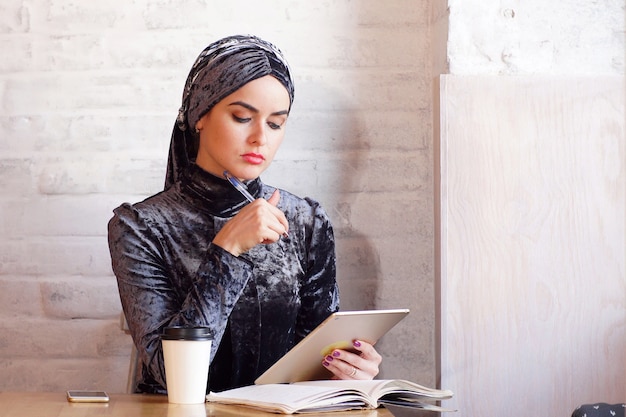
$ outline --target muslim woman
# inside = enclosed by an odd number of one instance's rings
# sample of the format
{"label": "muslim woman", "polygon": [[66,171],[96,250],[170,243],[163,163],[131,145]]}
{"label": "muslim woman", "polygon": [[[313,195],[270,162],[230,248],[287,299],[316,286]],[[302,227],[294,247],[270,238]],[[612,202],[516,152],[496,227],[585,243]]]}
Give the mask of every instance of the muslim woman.
{"label": "muslim woman", "polygon": [[[260,176],[270,165],[283,139],[294,96],[294,86],[289,67],[281,51],[272,44],[255,36],[237,35],[218,40],[203,50],[193,65],[184,87],[181,106],[171,136],[164,190],[136,204],[125,203],[118,207],[108,225],[109,248],[122,306],[141,364],[135,392],[166,393],[165,371],[160,339],[163,329],[169,326],[206,326],[211,329],[213,340],[208,390],[217,391],[252,384],[254,380],[339,307],[334,234],[328,215],[318,202],[310,198],[303,198],[263,183]],[[324,358],[318,358],[333,379],[372,379],[378,374],[382,356],[366,341],[354,340],[355,352],[337,349]],[[224,176],[225,171],[242,182],[252,198],[251,203]]]}

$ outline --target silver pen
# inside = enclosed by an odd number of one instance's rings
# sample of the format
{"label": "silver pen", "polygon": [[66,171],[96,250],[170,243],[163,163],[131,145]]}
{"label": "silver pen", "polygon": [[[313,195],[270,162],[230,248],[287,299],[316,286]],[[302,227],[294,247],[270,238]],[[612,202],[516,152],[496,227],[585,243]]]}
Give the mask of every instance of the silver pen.
{"label": "silver pen", "polygon": [[237,178],[231,175],[228,171],[224,171],[223,174],[226,179],[246,198],[249,202],[251,202],[255,201],[255,199],[248,191],[246,186]]}
{"label": "silver pen", "polygon": [[[236,189],[250,202],[256,201],[255,199],[249,192],[246,187],[239,179],[235,177],[227,171],[225,170],[223,173],[224,176],[234,187]],[[285,232],[281,235],[287,239],[289,233]]]}

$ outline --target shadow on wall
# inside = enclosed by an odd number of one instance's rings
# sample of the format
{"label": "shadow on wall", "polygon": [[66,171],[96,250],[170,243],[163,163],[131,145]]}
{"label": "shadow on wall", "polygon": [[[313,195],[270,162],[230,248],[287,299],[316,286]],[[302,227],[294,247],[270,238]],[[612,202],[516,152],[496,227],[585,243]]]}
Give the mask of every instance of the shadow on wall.
{"label": "shadow on wall", "polygon": [[337,248],[337,275],[340,288],[342,310],[375,309],[379,282],[381,278],[379,254],[366,235],[359,231],[364,227],[357,222],[365,217],[363,213],[353,214],[356,200],[367,198],[368,182],[367,163],[370,148],[365,141],[367,133],[359,117],[358,98],[346,99],[342,92],[322,80],[304,79],[296,80],[299,100],[295,101],[286,138],[272,167],[262,177],[268,184],[277,185],[302,197],[308,196],[320,202],[328,213],[334,226]]}
{"label": "shadow on wall", "polygon": [[[337,248],[337,274],[341,298],[341,311],[378,309],[379,287],[382,283],[382,276],[379,253],[369,236],[361,231],[370,229],[366,223],[376,221],[370,214],[379,211],[369,206],[370,176],[369,167],[370,149],[366,127],[361,118],[363,113],[359,106],[363,101],[357,97],[346,98],[341,91],[321,83],[310,86],[316,93],[332,99],[324,116],[327,120],[325,125],[332,128],[322,139],[328,141],[323,145],[329,156],[319,163],[316,175],[319,179],[319,191],[334,226]],[[378,351],[383,357],[387,356],[384,340],[378,346]],[[380,367],[380,378],[385,378],[385,360]]]}
{"label": "shadow on wall", "polygon": [[[367,235],[362,232],[364,225],[359,222],[367,216],[354,212],[364,207],[363,200],[367,199],[369,175],[368,171],[369,147],[364,123],[360,120],[361,112],[357,105],[362,101],[357,98],[347,99],[338,92],[328,88],[325,97],[334,97],[336,102],[330,105],[338,110],[329,112],[327,117],[335,119],[330,125],[336,126],[329,137],[330,143],[328,149],[335,156],[330,159],[329,173],[322,176],[331,191],[328,196],[333,204],[327,208],[334,224],[337,244],[337,273],[341,294],[341,310],[360,310],[376,308],[381,272],[379,254]],[[316,90],[323,90],[323,86],[315,85]]]}

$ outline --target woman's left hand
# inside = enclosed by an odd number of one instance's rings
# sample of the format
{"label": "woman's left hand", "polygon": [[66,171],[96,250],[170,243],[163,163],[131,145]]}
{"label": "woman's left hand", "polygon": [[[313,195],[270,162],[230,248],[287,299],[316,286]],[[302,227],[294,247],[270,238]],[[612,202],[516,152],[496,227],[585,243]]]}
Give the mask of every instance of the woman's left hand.
{"label": "woman's left hand", "polygon": [[333,379],[352,380],[372,380],[379,372],[379,366],[382,361],[381,355],[377,352],[372,344],[359,340],[353,340],[354,352],[341,349],[334,349],[331,353],[324,357],[322,364],[333,374]]}

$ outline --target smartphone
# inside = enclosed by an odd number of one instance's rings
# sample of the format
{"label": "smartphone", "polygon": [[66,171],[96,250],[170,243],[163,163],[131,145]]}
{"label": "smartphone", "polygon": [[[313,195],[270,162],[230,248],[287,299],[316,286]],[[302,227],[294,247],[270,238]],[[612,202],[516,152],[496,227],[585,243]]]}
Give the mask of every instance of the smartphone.
{"label": "smartphone", "polygon": [[104,391],[98,391],[76,390],[68,390],[67,393],[67,400],[71,402],[89,402],[104,403],[109,402],[109,398],[108,394]]}

